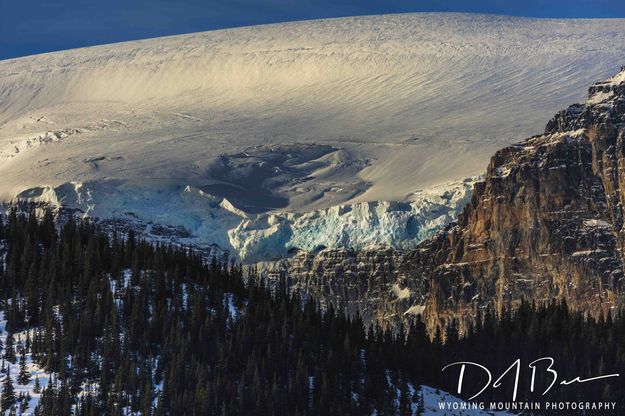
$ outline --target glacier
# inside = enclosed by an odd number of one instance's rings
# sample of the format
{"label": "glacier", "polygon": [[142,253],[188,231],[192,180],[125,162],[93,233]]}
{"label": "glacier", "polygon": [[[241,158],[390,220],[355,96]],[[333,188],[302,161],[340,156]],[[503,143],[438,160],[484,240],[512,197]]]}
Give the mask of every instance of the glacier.
{"label": "glacier", "polygon": [[182,187],[171,181],[158,181],[147,184],[115,181],[101,181],[89,183],[68,183],[55,187],[38,187],[27,190],[18,195],[19,200],[46,207],[70,209],[83,217],[110,218],[137,226],[144,236],[157,240],[161,234],[161,226],[169,227],[176,232],[166,237],[171,240],[173,236],[176,242],[200,247],[210,244],[222,251],[227,251],[237,260],[247,264],[284,258],[296,250],[314,251],[338,248],[361,249],[379,246],[409,249],[456,219],[470,198],[473,185],[478,178],[470,178],[414,192],[412,201],[382,201],[347,204],[303,213],[279,212],[250,214],[235,207],[228,199],[214,196],[190,185]]}
{"label": "glacier", "polygon": [[245,261],[272,259],[297,250],[382,245],[406,249],[455,218],[470,194],[470,179],[483,172],[493,151],[529,136],[566,102],[581,102],[586,85],[615,72],[625,54],[625,21],[621,19],[539,19],[455,13],[415,13],[295,22],[221,30],[91,47],[0,61],[0,203],[31,201],[74,210],[80,215],[135,223],[149,236],[218,247]]}

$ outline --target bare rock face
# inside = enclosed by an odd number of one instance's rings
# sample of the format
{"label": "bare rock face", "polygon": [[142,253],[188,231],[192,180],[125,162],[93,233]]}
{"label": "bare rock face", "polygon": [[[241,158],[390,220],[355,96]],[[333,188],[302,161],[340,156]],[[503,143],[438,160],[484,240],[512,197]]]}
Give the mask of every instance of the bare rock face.
{"label": "bare rock face", "polygon": [[423,313],[428,287],[425,279],[405,279],[409,275],[404,267],[412,265],[404,258],[407,253],[388,248],[372,248],[358,251],[343,249],[327,249],[314,253],[301,250],[289,259],[280,262],[260,265],[261,277],[270,281],[285,278],[291,289],[296,289],[318,300],[323,308],[331,307],[342,310],[352,316],[359,315],[366,322],[378,322],[386,326],[401,324],[405,316],[417,310]]}
{"label": "bare rock face", "polygon": [[471,202],[466,206],[458,222],[408,252],[385,250],[368,250],[355,253],[344,250],[325,250],[318,253],[299,253],[289,260],[265,270],[265,276],[271,275],[268,270],[288,276],[290,284],[310,293],[324,304],[342,308],[349,313],[360,313],[366,321],[377,321],[386,326],[409,321],[422,312],[430,330],[456,319],[463,330],[475,317],[479,309],[516,306],[523,298],[540,302],[563,297],[572,308],[597,314],[622,305],[625,298],[624,265],[625,227],[625,67],[621,72],[609,80],[591,86],[586,104],[576,104],[557,114],[548,124],[544,133],[498,151],[491,159],[484,181],[475,185]]}

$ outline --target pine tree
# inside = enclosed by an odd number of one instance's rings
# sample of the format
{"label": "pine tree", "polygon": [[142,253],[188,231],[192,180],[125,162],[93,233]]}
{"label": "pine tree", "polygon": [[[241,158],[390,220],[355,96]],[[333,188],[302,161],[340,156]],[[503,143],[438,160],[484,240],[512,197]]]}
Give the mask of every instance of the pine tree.
{"label": "pine tree", "polygon": [[411,408],[411,404],[409,399],[408,388],[404,378],[402,377],[401,381],[399,399],[399,406],[398,413],[403,416],[411,416],[412,414]]}
{"label": "pine tree", "polygon": [[10,373],[9,369],[6,376],[2,388],[2,393],[0,403],[2,411],[6,411],[14,406],[16,402],[16,398],[13,385],[11,380]]}
{"label": "pine tree", "polygon": [[8,333],[6,339],[5,351],[3,357],[6,360],[15,365],[16,359],[14,345],[14,339],[12,331],[8,331]]}
{"label": "pine tree", "polygon": [[150,377],[146,377],[145,385],[142,392],[141,407],[141,411],[142,415],[149,416],[152,414],[153,408],[153,393],[151,379]]}
{"label": "pine tree", "polygon": [[20,356],[20,361],[19,363],[20,369],[17,380],[20,385],[26,385],[30,382],[31,376],[27,369],[26,362],[26,355],[24,351]]}
{"label": "pine tree", "polygon": [[21,391],[18,397],[17,402],[19,405],[19,415],[23,414],[27,410],[29,406],[29,402],[31,398],[30,394],[27,392],[25,393]]}
{"label": "pine tree", "polygon": [[418,394],[418,399],[416,413],[418,415],[423,415],[425,411],[424,396],[424,390],[425,389],[421,388]]}
{"label": "pine tree", "polygon": [[38,394],[39,393],[41,392],[41,386],[40,381],[38,376],[37,375],[33,389],[34,392]]}

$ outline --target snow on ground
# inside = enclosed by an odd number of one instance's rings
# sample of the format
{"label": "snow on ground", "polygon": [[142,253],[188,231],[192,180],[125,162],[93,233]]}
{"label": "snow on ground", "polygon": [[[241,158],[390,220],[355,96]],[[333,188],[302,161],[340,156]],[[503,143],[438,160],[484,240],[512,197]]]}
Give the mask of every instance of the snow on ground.
{"label": "snow on ground", "polygon": [[229,315],[229,319],[231,320],[231,323],[235,323],[242,314],[244,309],[245,303],[241,307],[237,306],[237,297],[233,293],[225,292],[223,298],[224,306],[227,306]]}
{"label": "snow on ground", "polygon": [[462,401],[462,400],[444,391],[427,386],[421,386],[419,394],[423,394],[424,416],[432,416],[436,415],[441,416],[512,416],[512,413],[500,411],[491,411],[487,409],[472,408],[470,404]]}
{"label": "snow on ground", "polygon": [[[199,239],[257,258],[281,255],[285,248],[343,244],[344,234],[361,235],[353,245],[377,244],[408,237],[385,232],[378,211],[404,212],[416,209],[396,204],[420,199],[414,192],[481,173],[494,150],[540,131],[550,116],[570,103],[583,101],[587,86],[618,71],[625,51],[625,21],[617,19],[560,20],[462,14],[406,14],[333,19],[239,28],[100,46],[0,61],[0,201],[21,197],[76,205],[91,215],[133,215],[146,222],[183,224]],[[437,221],[439,213],[425,219],[427,207],[411,216],[418,222]],[[342,205],[352,207],[352,213],[344,217]]]}

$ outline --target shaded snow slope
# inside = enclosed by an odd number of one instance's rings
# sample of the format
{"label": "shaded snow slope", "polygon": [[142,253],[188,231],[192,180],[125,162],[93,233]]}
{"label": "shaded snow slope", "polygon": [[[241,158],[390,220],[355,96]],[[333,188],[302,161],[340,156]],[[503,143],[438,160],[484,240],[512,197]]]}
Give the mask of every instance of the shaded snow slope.
{"label": "shaded snow slope", "polygon": [[[11,200],[19,194],[37,198],[57,198],[44,190],[86,187],[73,203],[90,214],[133,213],[142,221],[182,223],[200,239],[209,236],[230,249],[242,238],[256,238],[258,228],[280,240],[277,247],[289,247],[281,242],[296,239],[298,245],[326,245],[343,239],[337,231],[328,238],[318,233],[313,244],[305,235],[352,227],[351,233],[375,236],[361,244],[388,242],[387,232],[371,228],[375,221],[362,221],[358,215],[338,224],[332,219],[304,223],[310,228],[290,237],[269,232],[273,216],[312,216],[344,210],[338,205],[369,207],[361,212],[388,210],[405,213],[419,204],[415,191],[481,173],[492,151],[539,131],[551,115],[568,103],[582,101],[586,86],[615,72],[625,53],[625,20],[557,20],[462,14],[407,14],[322,20],[240,28],[114,44],[0,61],[0,200]],[[217,213],[198,200],[213,199],[225,207]],[[203,192],[188,206],[187,187]],[[262,222],[242,225],[246,216],[264,215]],[[267,241],[260,253],[274,250],[275,240]],[[440,215],[436,212],[425,221],[435,221]]]}

